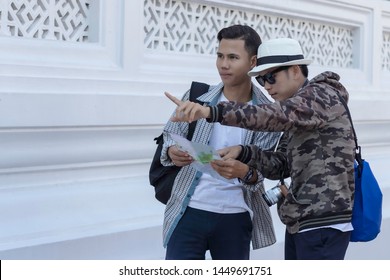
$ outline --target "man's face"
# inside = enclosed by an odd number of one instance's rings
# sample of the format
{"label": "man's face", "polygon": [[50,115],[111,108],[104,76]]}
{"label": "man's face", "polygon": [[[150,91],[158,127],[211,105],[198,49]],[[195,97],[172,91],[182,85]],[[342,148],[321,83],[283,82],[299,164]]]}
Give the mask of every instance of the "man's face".
{"label": "man's face", "polygon": [[245,48],[245,44],[244,40],[238,39],[222,39],[219,44],[217,52],[217,56],[216,65],[222,81],[226,86],[235,86],[247,82],[250,78],[247,73],[255,66],[256,60],[256,56],[250,56]]}
{"label": "man's face", "polygon": [[[265,88],[271,97],[275,100],[280,101],[285,100],[293,96],[297,89],[296,84],[293,78],[293,70],[294,72],[293,66],[289,67],[277,67],[273,68],[260,72],[260,75]],[[259,81],[259,76],[255,78]]]}

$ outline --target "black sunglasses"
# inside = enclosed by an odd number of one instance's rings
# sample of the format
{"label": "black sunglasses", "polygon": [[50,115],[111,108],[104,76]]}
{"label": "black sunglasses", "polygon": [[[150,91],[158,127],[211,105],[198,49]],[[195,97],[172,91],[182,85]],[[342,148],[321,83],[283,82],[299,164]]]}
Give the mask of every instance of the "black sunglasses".
{"label": "black sunglasses", "polygon": [[292,66],[283,66],[276,69],[275,70],[268,73],[263,76],[260,75],[255,78],[259,84],[263,87],[265,86],[265,85],[266,80],[269,84],[275,84],[276,81],[274,75],[279,72],[286,70]]}

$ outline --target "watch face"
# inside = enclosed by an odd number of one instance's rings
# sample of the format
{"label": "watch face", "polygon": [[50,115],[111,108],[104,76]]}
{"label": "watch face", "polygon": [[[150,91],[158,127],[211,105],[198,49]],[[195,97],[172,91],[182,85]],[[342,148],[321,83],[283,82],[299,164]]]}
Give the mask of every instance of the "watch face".
{"label": "watch face", "polygon": [[252,178],[253,174],[253,170],[251,167],[246,175],[245,174],[244,181],[248,181]]}

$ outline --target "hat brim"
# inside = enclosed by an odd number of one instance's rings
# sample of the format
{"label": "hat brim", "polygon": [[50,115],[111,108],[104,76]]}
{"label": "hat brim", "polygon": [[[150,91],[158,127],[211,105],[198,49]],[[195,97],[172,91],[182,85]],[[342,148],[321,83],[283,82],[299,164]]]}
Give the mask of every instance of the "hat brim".
{"label": "hat brim", "polygon": [[309,59],[301,59],[299,60],[290,61],[283,63],[270,63],[262,65],[257,66],[252,69],[252,70],[248,72],[248,75],[252,77],[258,76],[260,73],[261,72],[265,70],[277,67],[285,66],[300,65],[308,65],[313,61]]}

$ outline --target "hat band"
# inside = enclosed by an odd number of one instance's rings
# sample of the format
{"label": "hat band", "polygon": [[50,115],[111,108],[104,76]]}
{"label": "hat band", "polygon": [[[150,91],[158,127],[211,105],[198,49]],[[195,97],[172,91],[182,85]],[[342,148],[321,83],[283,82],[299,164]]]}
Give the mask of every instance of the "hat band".
{"label": "hat band", "polygon": [[285,56],[279,55],[281,56],[270,56],[262,57],[257,59],[257,66],[264,65],[262,64],[277,63],[283,63],[296,60],[303,59],[305,58],[303,57],[305,56],[301,55]]}

